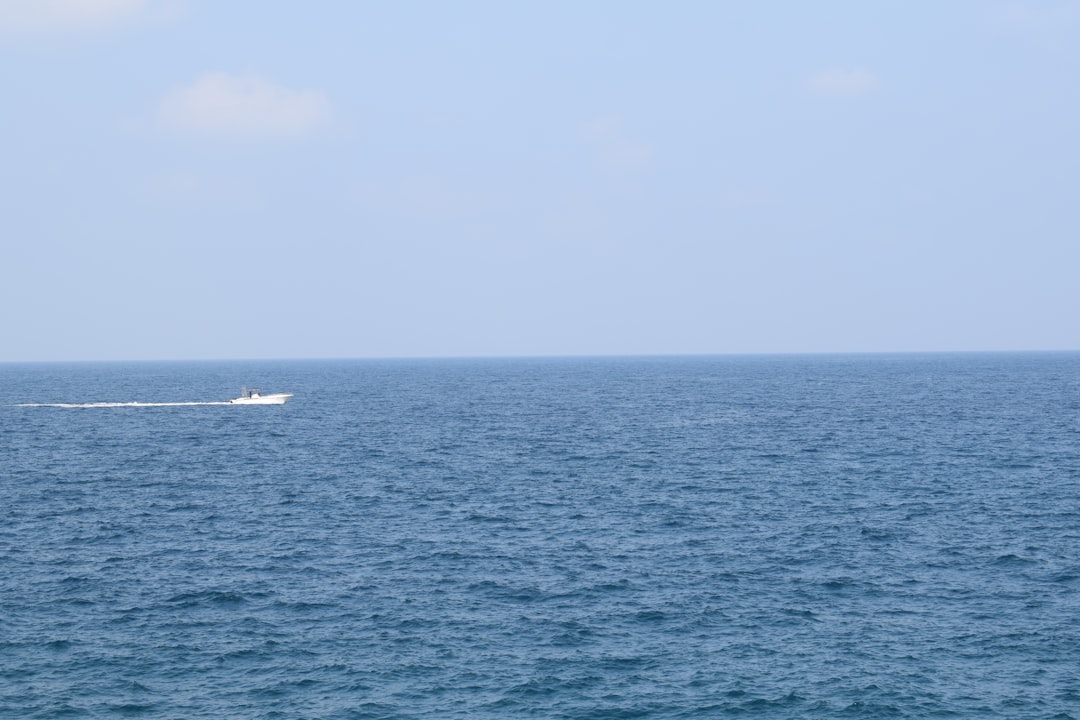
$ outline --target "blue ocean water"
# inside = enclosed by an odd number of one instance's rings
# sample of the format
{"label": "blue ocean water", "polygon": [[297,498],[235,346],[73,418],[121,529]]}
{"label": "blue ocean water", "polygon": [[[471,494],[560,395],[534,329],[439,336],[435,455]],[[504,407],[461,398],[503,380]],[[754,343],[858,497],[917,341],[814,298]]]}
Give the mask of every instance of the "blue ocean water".
{"label": "blue ocean water", "polygon": [[[1080,354],[1015,354],[0,365],[0,718],[303,718],[1080,718]],[[19,407],[27,403],[224,401],[245,384],[296,394],[286,406]]]}

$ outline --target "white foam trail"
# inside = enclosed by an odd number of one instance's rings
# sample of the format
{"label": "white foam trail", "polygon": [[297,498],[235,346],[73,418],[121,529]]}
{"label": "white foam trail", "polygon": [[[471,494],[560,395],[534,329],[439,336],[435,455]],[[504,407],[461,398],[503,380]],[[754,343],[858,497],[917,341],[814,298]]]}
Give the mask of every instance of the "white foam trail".
{"label": "white foam trail", "polygon": [[177,402],[155,403],[133,402],[109,402],[87,403],[27,403],[14,405],[18,407],[46,407],[69,408],[111,408],[134,407],[165,407],[231,405],[229,401],[214,401],[212,402]]}

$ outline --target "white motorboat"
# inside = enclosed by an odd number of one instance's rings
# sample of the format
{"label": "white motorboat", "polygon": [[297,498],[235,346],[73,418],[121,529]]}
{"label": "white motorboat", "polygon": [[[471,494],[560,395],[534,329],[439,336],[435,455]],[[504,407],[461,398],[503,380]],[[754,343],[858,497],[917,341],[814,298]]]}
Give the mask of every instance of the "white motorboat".
{"label": "white motorboat", "polygon": [[245,387],[242,390],[241,396],[227,401],[231,404],[273,405],[284,404],[294,395],[287,393],[263,394],[257,389],[249,389]]}

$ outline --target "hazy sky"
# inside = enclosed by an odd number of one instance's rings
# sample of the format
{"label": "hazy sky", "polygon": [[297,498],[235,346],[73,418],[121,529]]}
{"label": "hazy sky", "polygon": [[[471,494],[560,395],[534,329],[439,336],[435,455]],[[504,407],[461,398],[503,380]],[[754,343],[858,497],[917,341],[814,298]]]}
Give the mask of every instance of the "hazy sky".
{"label": "hazy sky", "polygon": [[0,0],[0,360],[166,359],[1056,349],[1080,349],[1080,0],[829,1],[512,1],[276,2],[236,0]]}

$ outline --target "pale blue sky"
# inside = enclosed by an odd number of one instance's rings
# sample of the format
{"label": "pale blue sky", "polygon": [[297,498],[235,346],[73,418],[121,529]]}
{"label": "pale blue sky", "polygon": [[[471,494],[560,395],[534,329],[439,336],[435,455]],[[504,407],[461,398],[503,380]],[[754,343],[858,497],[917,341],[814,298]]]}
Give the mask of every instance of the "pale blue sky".
{"label": "pale blue sky", "polygon": [[0,360],[64,360],[1079,349],[1080,299],[1080,0],[582,2],[274,2],[235,0],[0,0]]}

